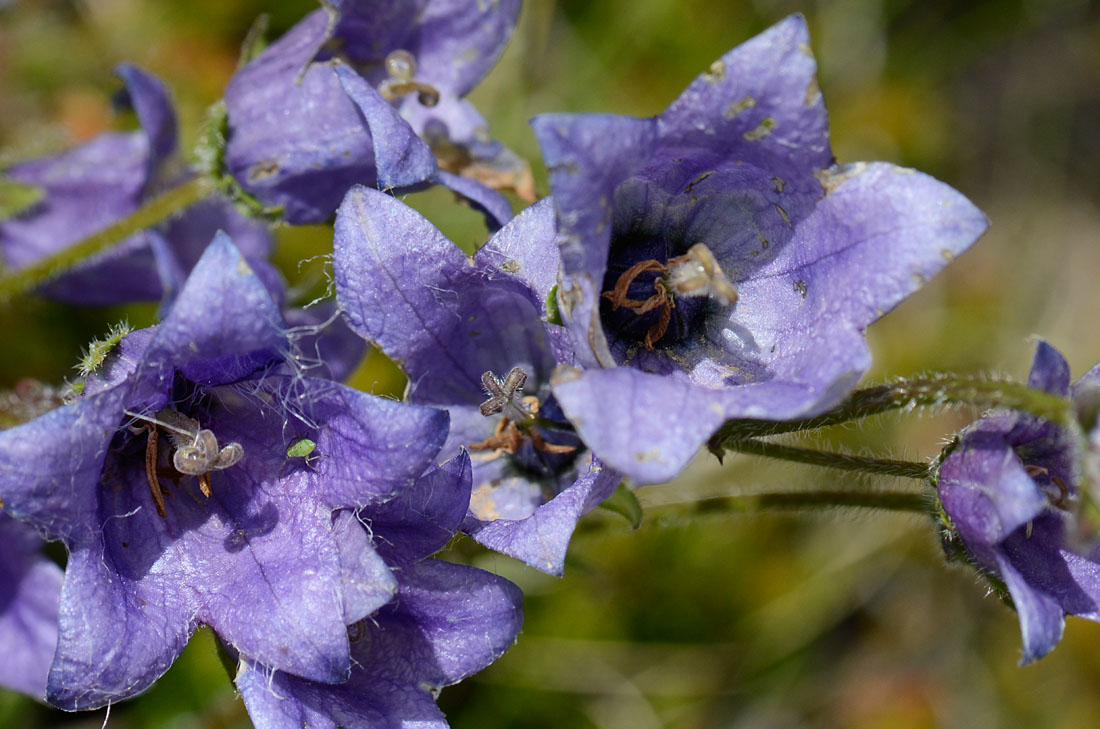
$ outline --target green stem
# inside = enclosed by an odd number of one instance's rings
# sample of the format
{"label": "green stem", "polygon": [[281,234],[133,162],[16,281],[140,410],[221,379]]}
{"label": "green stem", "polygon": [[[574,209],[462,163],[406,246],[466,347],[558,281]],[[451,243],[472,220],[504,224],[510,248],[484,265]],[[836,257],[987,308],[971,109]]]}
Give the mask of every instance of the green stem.
{"label": "green stem", "polygon": [[910,478],[922,480],[929,478],[930,470],[928,465],[914,462],[886,459],[873,458],[787,446],[754,439],[727,441],[724,445],[726,449],[747,454],[843,470]]}
{"label": "green stem", "polygon": [[747,512],[767,510],[797,510],[833,507],[866,508],[927,514],[930,508],[930,499],[922,494],[891,491],[848,491],[826,490],[824,491],[772,492],[715,497],[700,500],[694,503],[695,514],[708,514],[722,512]]}
{"label": "green stem", "polygon": [[213,186],[208,178],[197,177],[150,200],[128,216],[42,260],[0,277],[0,303],[6,303],[13,297],[55,278],[80,262],[104,251],[135,233],[155,225],[213,193]]}
{"label": "green stem", "polygon": [[811,418],[782,422],[775,422],[747,419],[728,420],[710,440],[710,449],[718,455],[734,440],[814,429],[847,422],[894,410],[918,406],[961,404],[1022,410],[1059,424],[1070,425],[1075,421],[1072,406],[1067,399],[1028,387],[1012,380],[942,374],[897,382],[856,391],[847,400],[831,410]]}

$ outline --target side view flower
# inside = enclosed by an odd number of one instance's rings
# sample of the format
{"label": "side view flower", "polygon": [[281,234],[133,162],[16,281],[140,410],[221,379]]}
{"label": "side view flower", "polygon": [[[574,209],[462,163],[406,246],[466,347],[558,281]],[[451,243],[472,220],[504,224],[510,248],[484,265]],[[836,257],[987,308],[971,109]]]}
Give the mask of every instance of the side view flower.
{"label": "side view flower", "polygon": [[554,366],[573,363],[572,347],[563,328],[543,320],[559,267],[553,212],[547,200],[520,213],[470,258],[415,211],[389,195],[360,186],[350,190],[337,215],[334,249],[334,270],[338,300],[352,328],[392,357],[409,376],[408,401],[448,409],[452,424],[444,458],[463,448],[470,449],[474,467],[474,491],[466,530],[481,543],[555,575],[561,573],[568,542],[579,517],[611,494],[622,476],[592,457],[565,419],[548,385]]}
{"label": "side view flower", "polygon": [[[952,530],[975,565],[1003,583],[1019,615],[1024,648],[1022,663],[1033,662],[1050,652],[1062,637],[1065,615],[1076,615],[1100,622],[1100,549],[1078,536],[1072,509],[1082,497],[1082,456],[1077,438],[1063,427],[1015,411],[983,417],[964,430],[939,469],[938,494]],[[1095,406],[1100,380],[1100,366],[1094,368],[1070,387],[1068,364],[1059,352],[1045,342],[1039,343],[1028,380],[1029,386],[1071,399],[1095,421]],[[1093,439],[1097,431],[1093,421]]]}
{"label": "side view flower", "polygon": [[[3,171],[6,177],[40,189],[44,197],[12,219],[0,220],[0,251],[5,265],[17,270],[59,251],[134,212],[150,197],[181,180],[187,173],[178,155],[176,118],[166,86],[153,75],[125,63],[116,69],[126,84],[125,100],[135,111],[142,129],[125,133],[106,133],[57,155],[20,163]],[[98,305],[172,297],[217,230],[229,232],[253,265],[263,267],[272,243],[264,226],[243,219],[224,201],[210,198],[160,228],[137,232],[104,254],[92,258],[42,287],[42,294],[77,304]]]}
{"label": "side view flower", "polygon": [[583,371],[565,366],[552,379],[554,395],[580,435],[606,463],[643,483],[672,478],[727,418],[794,419],[825,410],[847,395],[871,362],[863,330],[974,242],[987,227],[985,216],[959,193],[926,175],[880,162],[835,166],[806,26],[800,15],[791,17],[719,58],[658,117],[640,118],[594,114],[547,114],[532,121],[549,170],[558,221],[563,270],[560,307]]}
{"label": "side view flower", "polygon": [[420,0],[409,2],[342,0],[310,14],[231,78],[225,96],[229,126],[226,154],[227,170],[252,194],[267,205],[282,206],[285,219],[296,223],[329,220],[349,186],[368,183],[385,189],[406,188],[432,182],[443,183],[482,208],[500,225],[512,216],[507,200],[483,183],[525,174],[526,164],[488,137],[485,122],[462,97],[490,70],[511,34],[519,9],[519,0],[485,3],[474,0]]}
{"label": "side view flower", "polygon": [[[229,645],[269,667],[323,683],[345,681],[352,669],[346,627],[391,599],[396,585],[380,556],[365,539],[353,543],[342,537],[333,512],[384,502],[414,482],[432,464],[447,434],[447,413],[375,398],[327,380],[303,378],[285,364],[290,342],[276,303],[231,241],[222,234],[209,246],[161,324],[124,337],[115,356],[85,383],[81,398],[0,435],[0,497],[8,514],[65,543],[70,553],[60,602],[59,637],[46,691],[48,702],[69,710],[102,706],[142,692],[171,665],[199,623],[209,625]],[[318,451],[310,462],[288,463],[290,446],[307,438]]]}

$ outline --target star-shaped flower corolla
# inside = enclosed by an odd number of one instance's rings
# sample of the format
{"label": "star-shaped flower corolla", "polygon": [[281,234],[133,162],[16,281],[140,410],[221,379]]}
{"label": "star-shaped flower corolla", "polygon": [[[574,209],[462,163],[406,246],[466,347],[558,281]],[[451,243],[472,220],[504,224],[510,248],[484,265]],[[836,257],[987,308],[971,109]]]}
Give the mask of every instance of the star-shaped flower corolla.
{"label": "star-shaped flower corolla", "polygon": [[[1071,511],[1079,496],[1081,450],[1076,437],[1060,426],[1016,411],[987,415],[966,428],[939,468],[938,492],[941,503],[965,549],[976,564],[1004,583],[1018,612],[1024,644],[1022,664],[1037,660],[1053,649],[1062,636],[1065,615],[1070,614],[1100,621],[1100,548],[1085,546],[1077,532]],[[1052,346],[1039,343],[1027,384],[1059,396],[1070,396],[1082,411],[1093,408],[1100,388],[1100,366],[1095,367],[1071,387],[1067,362]],[[1092,439],[1100,435],[1094,428]]]}
{"label": "star-shaped flower corolla", "polygon": [[[12,219],[0,221],[0,254],[8,267],[17,270],[59,251],[134,212],[150,197],[181,180],[186,173],[178,156],[176,119],[167,88],[156,78],[132,65],[120,65],[116,71],[126,84],[125,103],[135,111],[142,128],[134,132],[101,134],[88,142],[57,155],[24,162],[3,171],[6,177],[43,190],[42,199]],[[97,305],[169,298],[219,229],[229,232],[253,265],[263,267],[272,243],[265,227],[246,221],[223,200],[211,199],[198,204],[160,228],[140,232],[39,288],[48,297],[79,304]]]}
{"label": "star-shaped flower corolla", "polygon": [[923,174],[881,163],[833,166],[827,123],[804,19],[794,15],[721,57],[658,117],[642,118],[593,114],[550,114],[532,120],[548,169],[558,220],[564,274],[559,303],[583,371],[563,370],[553,378],[554,395],[580,435],[603,461],[644,483],[672,478],[726,418],[792,419],[825,410],[843,398],[871,363],[863,330],[973,242],[986,229],[986,218],[959,193]]}
{"label": "star-shaped flower corolla", "polygon": [[520,175],[527,167],[511,152],[489,139],[485,122],[463,97],[489,71],[512,33],[519,10],[519,0],[486,3],[479,0],[411,0],[376,2],[346,0],[324,3],[230,79],[225,95],[230,128],[225,157],[228,170],[247,190],[265,204],[283,207],[284,219],[296,223],[328,220],[352,184],[371,184],[384,189],[413,187],[436,181],[451,188],[482,209],[500,225],[512,216],[510,206],[501,195],[477,180],[494,183],[493,176]]}
{"label": "star-shaped flower corolla", "polygon": [[338,300],[353,329],[394,359],[409,377],[408,399],[412,402],[446,408],[451,414],[451,433],[442,452],[445,458],[463,446],[472,451],[474,492],[466,530],[479,542],[552,574],[561,574],[567,545],[579,517],[608,496],[622,477],[592,458],[564,418],[549,389],[549,377],[555,365],[574,361],[564,328],[544,321],[547,299],[556,281],[559,261],[552,210],[547,200],[523,211],[484,245],[471,259],[418,213],[389,195],[359,186],[349,191],[336,217],[334,267]]}
{"label": "star-shaped flower corolla", "polygon": [[[275,669],[322,682],[345,681],[351,669],[346,628],[392,598],[397,583],[367,541],[345,539],[346,525],[334,512],[385,502],[420,477],[432,464],[446,437],[447,413],[372,397],[329,380],[303,378],[285,361],[291,346],[277,305],[231,241],[222,234],[209,246],[161,324],[123,338],[113,359],[86,383],[81,399],[0,435],[0,497],[7,513],[64,542],[70,552],[61,598],[58,648],[49,673],[47,700],[64,709],[85,709],[117,701],[144,690],[170,666],[200,622],[213,628],[227,644]],[[289,457],[305,439],[316,446],[310,458]]]}
{"label": "star-shaped flower corolla", "polygon": [[364,729],[386,726],[446,727],[434,700],[440,689],[480,670],[500,656],[513,642],[522,622],[521,592],[507,580],[477,569],[424,558],[442,548],[466,515],[470,492],[470,458],[464,453],[431,472],[385,505],[360,509],[352,523],[362,539],[367,533],[359,522],[368,526],[370,537],[397,579],[397,596],[373,615],[350,627],[353,667],[351,678],[344,684],[323,684],[272,671],[243,655],[235,681],[257,729],[289,729],[298,727]]}
{"label": "star-shaped flower corolla", "polygon": [[45,696],[47,675],[57,642],[58,605],[62,581],[62,571],[42,554],[43,541],[33,530],[0,512],[0,646],[4,646],[4,658],[0,663],[0,686],[24,693],[40,700]]}

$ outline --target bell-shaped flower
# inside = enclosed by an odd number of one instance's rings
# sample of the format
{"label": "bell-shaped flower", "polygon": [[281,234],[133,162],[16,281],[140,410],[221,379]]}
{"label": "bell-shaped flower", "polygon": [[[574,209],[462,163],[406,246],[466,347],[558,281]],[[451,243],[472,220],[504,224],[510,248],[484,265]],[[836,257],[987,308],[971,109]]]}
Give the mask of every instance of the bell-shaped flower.
{"label": "bell-shaped flower", "polygon": [[[136,67],[123,64],[116,70],[127,86],[121,100],[136,113],[141,129],[131,132],[104,133],[83,144],[56,155],[20,163],[2,171],[9,179],[40,189],[42,198],[14,217],[0,222],[0,255],[7,267],[17,270],[57,252],[135,212],[148,199],[181,181],[187,173],[178,155],[176,119],[167,88],[158,79]],[[254,267],[269,271],[270,236],[264,226],[244,219],[227,202],[212,198],[195,205],[163,226],[138,232],[103,253],[89,259],[39,288],[40,292],[54,299],[85,305],[101,305],[171,298],[218,229],[229,233]]]}
{"label": "bell-shaped flower", "polygon": [[395,360],[409,378],[408,401],[445,408],[451,413],[451,432],[442,455],[447,458],[463,446],[470,450],[474,469],[471,514],[465,530],[481,543],[550,573],[561,574],[567,545],[579,517],[608,496],[622,477],[593,458],[562,414],[549,387],[551,373],[558,364],[573,364],[572,348],[563,327],[544,321],[559,269],[553,214],[548,200],[522,211],[470,258],[414,210],[389,195],[358,186],[349,191],[336,217],[334,268],[338,301],[352,328]]}
{"label": "bell-shaped flower", "polygon": [[234,244],[222,234],[209,246],[159,326],[127,335],[109,361],[88,379],[78,400],[0,434],[0,496],[6,512],[65,544],[70,552],[61,595],[58,642],[47,685],[47,700],[64,709],[86,709],[118,701],[146,689],[170,666],[200,623],[212,627],[224,642],[267,666],[314,681],[343,682],[351,673],[350,645],[345,629],[391,599],[397,583],[368,541],[347,539],[342,512],[384,502],[414,483],[433,464],[447,434],[447,413],[376,398],[327,380],[304,377],[289,356],[293,348],[277,305]]}
{"label": "bell-shaped flower", "polygon": [[955,190],[923,174],[884,163],[834,164],[805,21],[794,15],[726,54],[701,75],[658,117],[644,118],[595,114],[548,114],[532,121],[548,168],[558,221],[563,270],[559,304],[583,371],[562,368],[553,379],[553,392],[566,415],[600,459],[641,482],[661,482],[675,476],[726,418],[794,419],[831,408],[851,390],[871,362],[863,330],[968,247],[987,227],[985,216]]}
{"label": "bell-shaped flower", "polygon": [[282,206],[284,219],[297,223],[329,220],[348,189],[355,184],[407,189],[431,183],[445,184],[480,208],[499,226],[512,216],[507,201],[485,183],[529,188],[529,175],[525,163],[489,138],[484,121],[463,97],[488,72],[513,32],[520,1],[436,0],[393,1],[342,0],[324,3],[234,75],[224,93],[230,127],[225,158],[228,170],[248,192],[269,206]]}
{"label": "bell-shaped flower", "polygon": [[[938,496],[949,521],[950,533],[958,537],[972,562],[1004,585],[1018,613],[1023,639],[1023,663],[1034,661],[1051,651],[1061,638],[1067,613],[1100,621],[1100,549],[1095,539],[1083,540],[1072,514],[1081,497],[1083,455],[1077,438],[1063,427],[1020,412],[1001,412],[980,419],[965,429],[948,451],[939,469]],[[1062,397],[1070,396],[1079,408],[1095,417],[1095,403],[1100,381],[1100,364],[1071,387],[1068,365],[1059,352],[1040,341],[1029,376],[1028,385]],[[1099,434],[1094,425],[1092,440]]]}

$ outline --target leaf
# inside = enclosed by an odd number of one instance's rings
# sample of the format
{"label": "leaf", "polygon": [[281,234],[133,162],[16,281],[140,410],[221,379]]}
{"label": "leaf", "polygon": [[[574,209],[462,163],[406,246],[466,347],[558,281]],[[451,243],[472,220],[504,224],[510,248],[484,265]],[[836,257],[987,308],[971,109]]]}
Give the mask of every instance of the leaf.
{"label": "leaf", "polygon": [[13,218],[36,204],[45,197],[45,190],[41,188],[4,177],[0,177],[0,221]]}
{"label": "leaf", "polygon": [[620,484],[614,493],[607,499],[601,503],[600,507],[623,516],[631,525],[631,529],[639,529],[643,518],[643,510],[633,491],[624,483]]}

